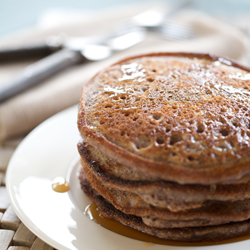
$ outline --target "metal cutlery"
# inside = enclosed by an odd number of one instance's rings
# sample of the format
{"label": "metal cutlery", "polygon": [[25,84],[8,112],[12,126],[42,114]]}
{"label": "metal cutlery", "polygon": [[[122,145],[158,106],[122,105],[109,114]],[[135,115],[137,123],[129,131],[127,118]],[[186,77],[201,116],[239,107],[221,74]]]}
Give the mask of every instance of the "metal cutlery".
{"label": "metal cutlery", "polygon": [[177,41],[182,40],[192,39],[195,37],[195,33],[193,27],[190,26],[190,25],[172,21],[165,21],[160,25],[153,27],[150,28],[150,30],[161,35],[164,38],[169,40],[173,40]]}
{"label": "metal cutlery", "polygon": [[138,39],[140,42],[143,35],[144,37],[145,30],[143,27],[139,27],[134,25],[126,26],[120,25],[119,27],[107,34],[103,35],[90,36],[80,37],[76,37],[72,36],[70,37],[65,34],[53,35],[49,36],[44,42],[15,46],[4,48],[0,48],[0,63],[5,63],[6,61],[25,60],[31,58],[40,57],[44,57],[63,49],[66,48],[73,50],[81,50],[87,45],[100,44],[104,44],[108,46],[112,46],[112,49],[116,51],[126,49],[126,46],[130,47],[129,42],[123,43],[123,47],[119,41],[132,38],[132,43]]}
{"label": "metal cutlery", "polygon": [[5,84],[0,90],[0,103],[19,93],[31,87],[36,85],[61,71],[70,67],[84,62],[91,61],[98,61],[103,60],[109,57],[113,52],[123,50],[128,48],[138,43],[144,39],[145,34],[145,30],[140,28],[131,32],[117,36],[113,36],[104,41],[100,44],[82,44],[79,48],[79,41],[71,42],[71,44],[67,44],[64,49],[58,51],[50,55],[27,67],[22,71],[14,78]]}

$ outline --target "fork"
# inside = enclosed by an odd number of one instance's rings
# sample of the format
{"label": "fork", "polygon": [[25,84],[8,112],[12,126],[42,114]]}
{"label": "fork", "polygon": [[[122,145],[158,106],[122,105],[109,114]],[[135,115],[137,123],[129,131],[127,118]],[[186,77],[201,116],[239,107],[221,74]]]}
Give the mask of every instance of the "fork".
{"label": "fork", "polygon": [[144,28],[148,31],[160,34],[163,38],[171,40],[180,40],[191,39],[195,37],[195,32],[193,28],[189,25],[185,23],[170,20],[172,16],[181,10],[193,5],[193,0],[190,0],[175,6],[175,7],[168,11],[149,10],[135,16],[130,20],[126,24],[128,29],[131,29],[132,26],[136,26]]}
{"label": "fork", "polygon": [[169,20],[165,20],[160,23],[160,24],[149,26],[138,25],[133,23],[128,23],[124,25],[123,29],[128,29],[128,30],[136,26],[145,29],[145,32],[150,32],[158,34],[164,38],[164,39],[176,41],[179,40],[183,40],[192,39],[196,37],[193,27],[188,24],[180,22]]}
{"label": "fork", "polygon": [[165,38],[169,40],[175,40],[173,41],[180,40],[184,40],[191,39],[195,38],[195,32],[193,28],[189,25],[184,23],[171,21],[166,21],[160,25],[148,28],[146,28],[150,31],[157,33],[161,35]]}

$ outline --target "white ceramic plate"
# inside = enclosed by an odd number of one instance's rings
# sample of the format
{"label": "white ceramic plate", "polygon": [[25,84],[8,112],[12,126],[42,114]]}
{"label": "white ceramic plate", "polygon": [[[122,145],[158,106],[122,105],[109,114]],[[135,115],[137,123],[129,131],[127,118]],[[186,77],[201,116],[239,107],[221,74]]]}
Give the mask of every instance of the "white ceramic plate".
{"label": "white ceramic plate", "polygon": [[[77,107],[73,107],[54,116],[43,123],[30,133],[23,141],[17,149],[12,158],[9,165],[6,178],[7,189],[11,204],[19,217],[22,221],[33,233],[52,246],[60,250],[73,249],[84,250],[88,249],[95,250],[100,249],[104,250],[145,249],[145,245],[143,242],[131,239],[117,234],[105,229],[89,219],[84,213],[84,208],[90,203],[81,190],[76,176],[77,170],[78,155],[76,145],[79,139],[79,134],[76,127]],[[250,245],[250,240],[223,245],[196,247],[195,250],[225,249],[229,250],[236,249],[247,249]],[[65,178],[70,182],[70,191],[66,193],[57,193],[52,190],[51,185],[54,179],[61,176]],[[159,245],[150,245],[150,250],[193,249],[194,247],[168,246]]]}

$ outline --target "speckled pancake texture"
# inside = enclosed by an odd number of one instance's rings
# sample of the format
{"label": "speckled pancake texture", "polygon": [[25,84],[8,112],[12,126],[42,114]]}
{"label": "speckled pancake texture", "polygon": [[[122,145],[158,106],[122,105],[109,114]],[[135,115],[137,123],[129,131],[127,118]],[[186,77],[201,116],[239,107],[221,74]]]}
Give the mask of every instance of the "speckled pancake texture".
{"label": "speckled pancake texture", "polygon": [[[97,73],[84,87],[78,114],[78,126],[82,139],[78,145],[82,166],[81,182],[86,179],[89,189],[82,188],[87,194],[91,188],[96,195],[90,195],[95,202],[101,197],[117,211],[115,219],[122,222],[118,217],[122,214],[138,217],[141,224],[136,228],[165,239],[196,241],[230,238],[248,232],[246,221],[250,218],[250,99],[250,69],[227,59],[208,54],[176,53],[156,53],[125,59]],[[171,230],[182,232],[178,238]],[[225,231],[216,236],[220,229]],[[131,224],[126,222],[128,226],[136,227]]]}

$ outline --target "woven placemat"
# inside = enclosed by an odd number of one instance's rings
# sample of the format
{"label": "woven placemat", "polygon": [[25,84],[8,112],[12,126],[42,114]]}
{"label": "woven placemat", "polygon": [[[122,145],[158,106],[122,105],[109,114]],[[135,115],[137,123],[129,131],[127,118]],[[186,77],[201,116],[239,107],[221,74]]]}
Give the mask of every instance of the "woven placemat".
{"label": "woven placemat", "polygon": [[10,159],[14,151],[23,138],[19,138],[3,142],[5,143],[0,144],[0,250],[51,250],[55,249],[44,242],[31,232],[21,221],[17,216],[10,205],[6,190],[5,183],[5,173]]}

